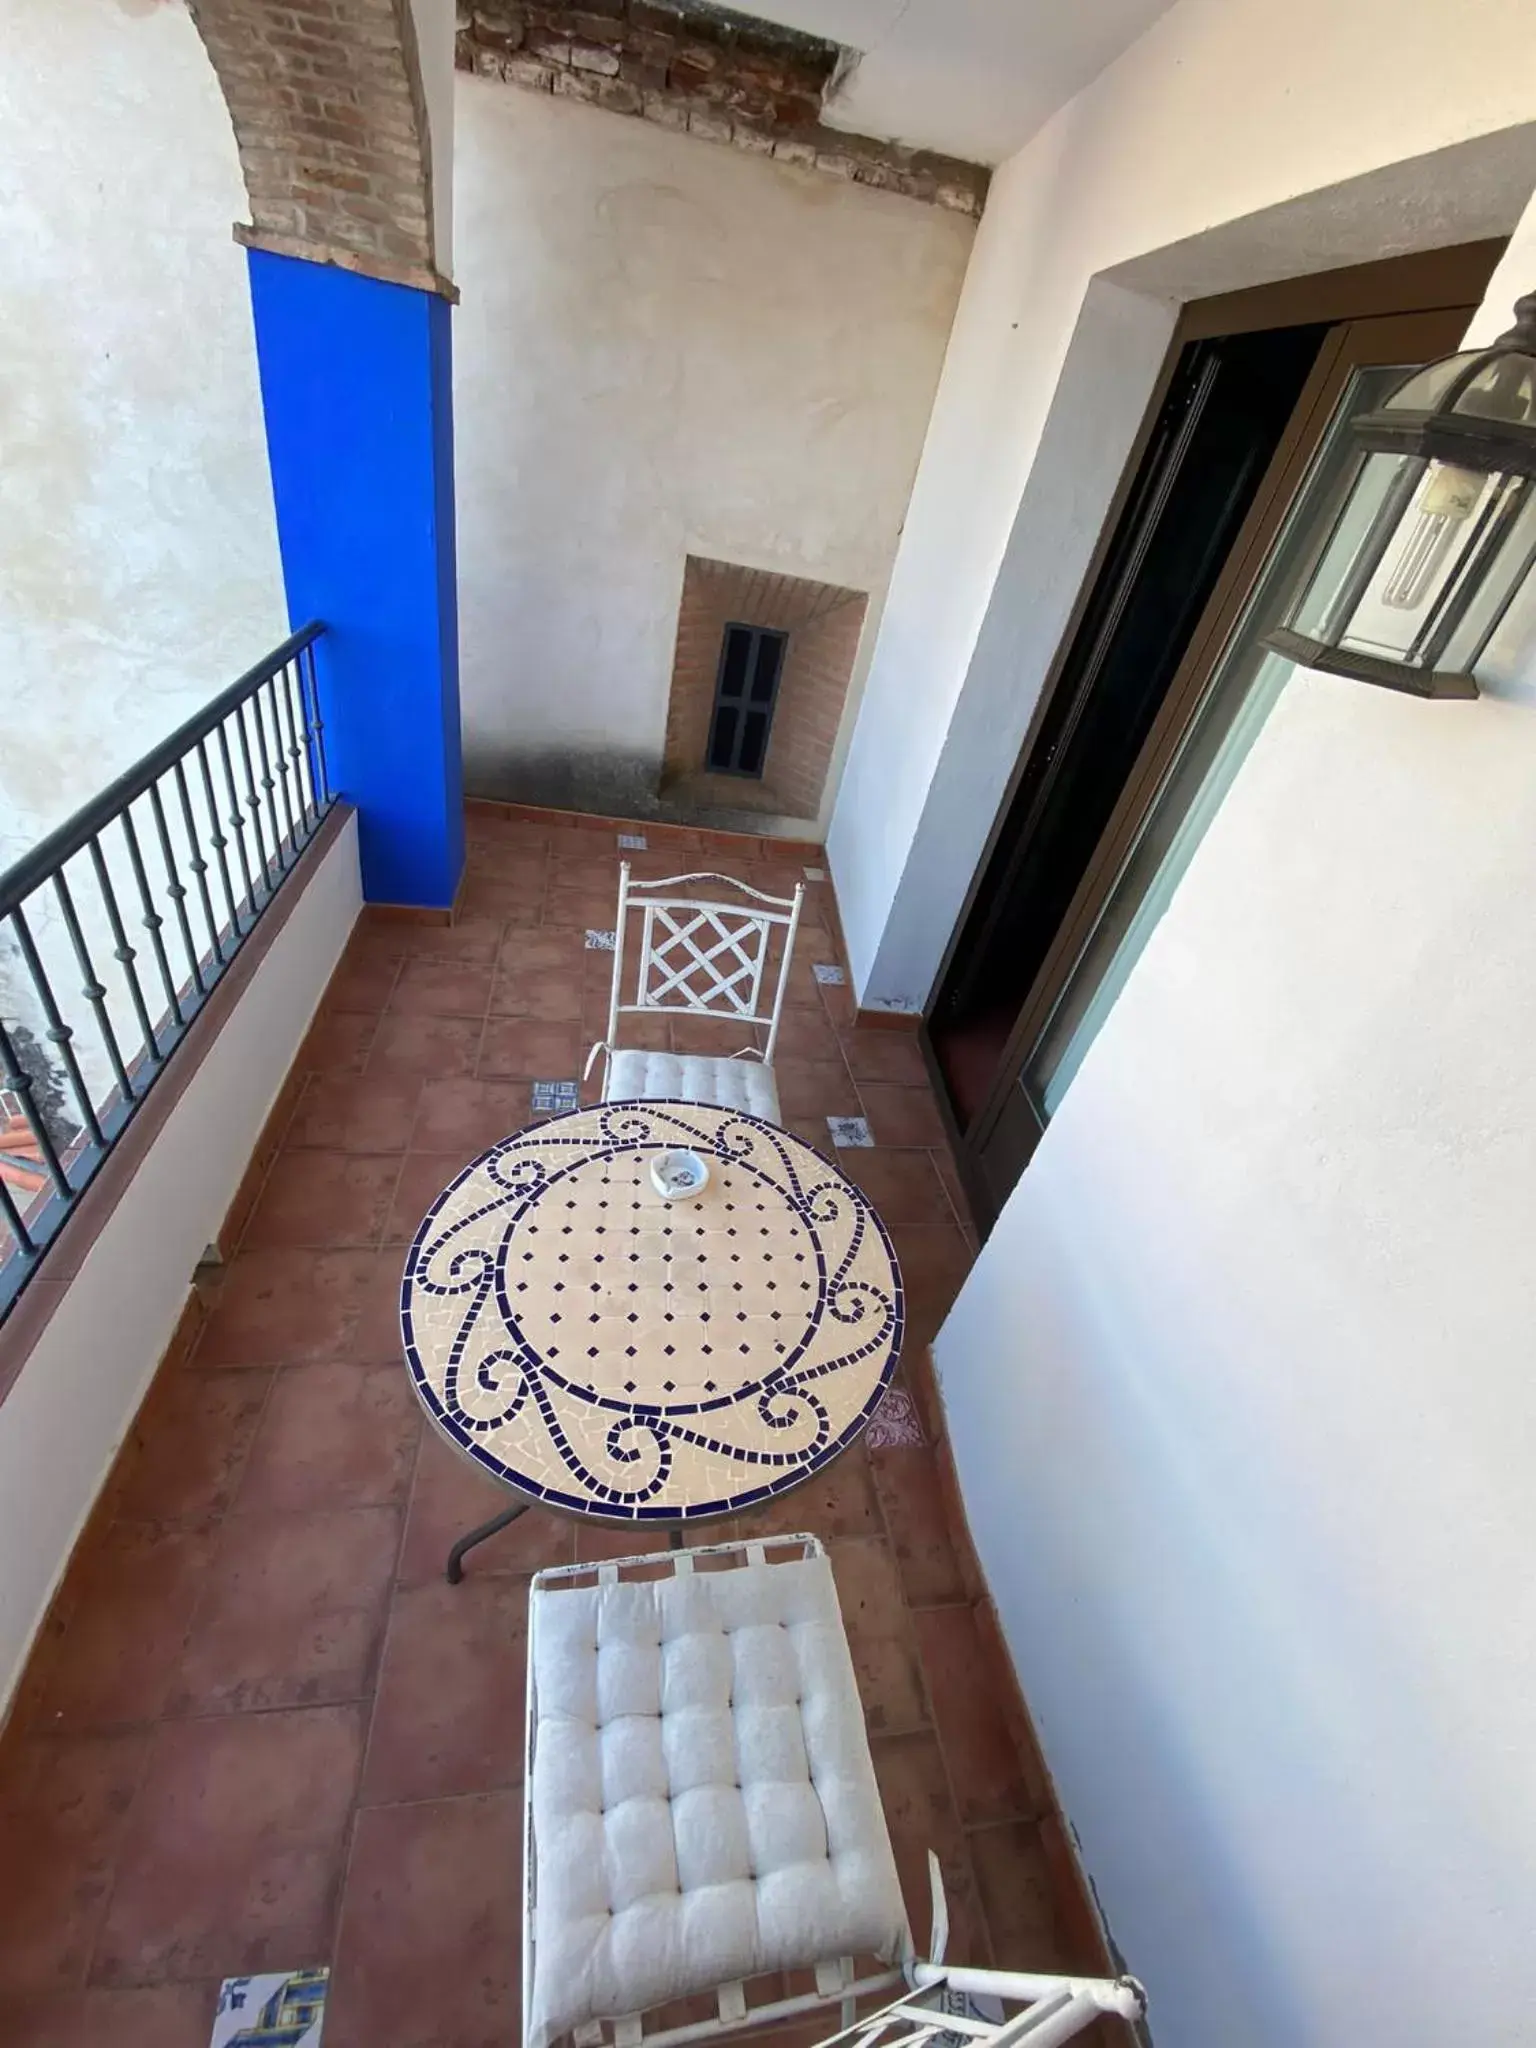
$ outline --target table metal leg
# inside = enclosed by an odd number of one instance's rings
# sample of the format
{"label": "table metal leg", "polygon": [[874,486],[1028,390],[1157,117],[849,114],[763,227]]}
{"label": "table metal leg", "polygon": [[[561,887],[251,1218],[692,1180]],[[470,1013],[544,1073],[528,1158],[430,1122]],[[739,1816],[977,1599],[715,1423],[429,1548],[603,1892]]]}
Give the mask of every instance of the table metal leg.
{"label": "table metal leg", "polygon": [[459,1539],[450,1550],[446,1570],[447,1581],[451,1584],[461,1583],[463,1575],[463,1558],[471,1549],[508,1526],[528,1511],[529,1503],[525,1501],[515,1504]]}

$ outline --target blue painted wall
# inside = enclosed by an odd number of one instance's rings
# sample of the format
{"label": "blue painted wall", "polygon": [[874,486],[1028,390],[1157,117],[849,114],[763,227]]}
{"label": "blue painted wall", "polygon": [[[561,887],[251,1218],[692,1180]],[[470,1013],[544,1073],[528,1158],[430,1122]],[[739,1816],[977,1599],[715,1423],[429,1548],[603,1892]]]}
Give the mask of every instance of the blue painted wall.
{"label": "blue painted wall", "polygon": [[252,250],[248,254],[259,369],[289,615],[294,627],[316,618],[327,624],[317,663],[331,785],[359,808],[364,895],[372,901],[441,906],[452,903],[464,860],[453,500],[450,307],[441,296],[367,278],[329,266]]}

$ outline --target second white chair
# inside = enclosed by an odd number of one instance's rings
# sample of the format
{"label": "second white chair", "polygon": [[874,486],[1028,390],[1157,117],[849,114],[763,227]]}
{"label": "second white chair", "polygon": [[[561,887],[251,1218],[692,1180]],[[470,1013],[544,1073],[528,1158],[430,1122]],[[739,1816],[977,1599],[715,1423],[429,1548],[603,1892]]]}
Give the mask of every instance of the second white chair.
{"label": "second white chair", "polygon": [[[603,1100],[678,1099],[744,1110],[773,1122],[781,1121],[773,1063],[804,894],[803,883],[787,899],[768,895],[719,873],[686,874],[646,883],[632,882],[629,862],[621,864],[608,1027],[605,1038],[592,1048],[586,1071],[604,1056]],[[745,1031],[766,1030],[764,1045],[748,1044],[726,1056],[622,1048],[619,1039],[624,1017],[676,1015],[729,1021]],[[678,893],[702,884],[719,884],[736,893],[733,901]],[[637,960],[633,999],[624,1001],[626,963]],[[640,928],[633,942],[629,927],[636,917]]]}

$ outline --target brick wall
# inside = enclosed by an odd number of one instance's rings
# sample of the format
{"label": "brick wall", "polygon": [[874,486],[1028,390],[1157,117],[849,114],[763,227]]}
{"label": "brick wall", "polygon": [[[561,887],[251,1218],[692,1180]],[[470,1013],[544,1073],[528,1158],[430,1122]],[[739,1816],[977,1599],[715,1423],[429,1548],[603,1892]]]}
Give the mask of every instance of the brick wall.
{"label": "brick wall", "polygon": [[[867,606],[865,593],[692,556],[686,559],[665,741],[662,794],[669,806],[682,811],[728,810],[809,819],[818,815]],[[789,637],[762,780],[710,774],[704,768],[722,638],[730,622],[785,630]]]}
{"label": "brick wall", "polygon": [[188,0],[229,106],[251,209],[252,227],[236,231],[248,243],[434,289],[441,288],[433,244],[430,145],[408,0]]}
{"label": "brick wall", "polygon": [[537,91],[554,93],[760,155],[979,216],[990,176],[983,166],[827,128],[820,119],[824,99],[848,54],[833,43],[712,6],[645,0],[470,0],[460,7],[456,60],[461,68]]}

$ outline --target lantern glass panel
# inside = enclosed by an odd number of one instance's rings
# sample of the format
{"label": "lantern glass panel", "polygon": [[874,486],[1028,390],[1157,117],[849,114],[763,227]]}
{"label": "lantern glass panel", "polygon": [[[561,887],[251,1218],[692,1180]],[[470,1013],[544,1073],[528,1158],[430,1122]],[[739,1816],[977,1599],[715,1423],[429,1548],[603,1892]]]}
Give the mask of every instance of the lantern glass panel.
{"label": "lantern glass panel", "polygon": [[1536,426],[1536,359],[1518,351],[1495,358],[1473,378],[1451,407],[1453,414],[1474,416],[1517,426]]}
{"label": "lantern glass panel", "polygon": [[1438,408],[1446,392],[1481,351],[1467,351],[1429,364],[1408,378],[1385,402],[1382,411],[1429,412]]}
{"label": "lantern glass panel", "polygon": [[[1445,609],[1478,556],[1505,495],[1518,481],[1441,462],[1423,464],[1409,457],[1369,455],[1322,559],[1298,607],[1297,628],[1344,650],[1415,667],[1438,665]],[[1417,480],[1404,496],[1408,479],[1417,472]]]}
{"label": "lantern glass panel", "polygon": [[1536,484],[1525,478],[1491,479],[1503,487],[1502,520],[1489,534],[1486,552],[1490,556],[1469,595],[1466,609],[1447,637],[1446,644],[1434,665],[1455,672],[1471,672],[1506,608],[1536,559]]}

